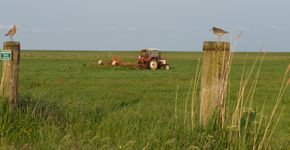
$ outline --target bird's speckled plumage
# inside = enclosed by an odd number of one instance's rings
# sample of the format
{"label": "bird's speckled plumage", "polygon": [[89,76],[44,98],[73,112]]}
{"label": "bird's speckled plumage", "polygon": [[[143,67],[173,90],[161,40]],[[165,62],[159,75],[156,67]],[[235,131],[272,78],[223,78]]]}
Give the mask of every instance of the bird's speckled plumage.
{"label": "bird's speckled plumage", "polygon": [[5,36],[9,36],[12,41],[13,39],[13,37],[16,32],[16,25],[14,25],[13,28],[8,31],[5,35]]}
{"label": "bird's speckled plumage", "polygon": [[211,31],[216,35],[219,37],[220,40],[221,36],[226,35],[224,34],[230,33],[222,29],[215,27],[214,27],[209,31]]}

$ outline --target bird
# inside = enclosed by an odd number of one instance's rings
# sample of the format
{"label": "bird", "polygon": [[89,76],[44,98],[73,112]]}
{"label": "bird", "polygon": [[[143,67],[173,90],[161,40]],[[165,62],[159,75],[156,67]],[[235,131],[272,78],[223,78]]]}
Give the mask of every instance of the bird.
{"label": "bird", "polygon": [[16,32],[16,25],[13,25],[13,28],[8,31],[5,35],[5,36],[9,36],[11,41],[13,41],[13,37]]}
{"label": "bird", "polygon": [[222,29],[215,27],[214,27],[209,31],[211,31],[216,35],[217,35],[220,40],[222,38],[220,37],[224,35],[228,33],[230,33]]}

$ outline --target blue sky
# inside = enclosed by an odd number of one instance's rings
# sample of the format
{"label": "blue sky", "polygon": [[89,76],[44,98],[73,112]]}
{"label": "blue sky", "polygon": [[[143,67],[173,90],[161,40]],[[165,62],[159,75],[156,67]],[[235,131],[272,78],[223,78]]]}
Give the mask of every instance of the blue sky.
{"label": "blue sky", "polygon": [[241,38],[238,42],[236,49],[240,51],[257,51],[262,48],[265,51],[290,51],[290,44],[288,44],[290,37],[290,0],[186,0],[81,0],[2,0],[0,3],[0,35],[0,39],[2,42],[9,39],[4,35],[12,24],[16,24],[19,29],[14,39],[20,41],[23,49],[90,50],[134,50],[146,47],[154,47],[163,50],[190,51],[200,51],[202,48],[202,42],[206,40],[216,40],[216,38],[209,30],[214,26],[222,28],[230,32],[228,36],[222,39],[231,40],[241,32],[243,33]]}

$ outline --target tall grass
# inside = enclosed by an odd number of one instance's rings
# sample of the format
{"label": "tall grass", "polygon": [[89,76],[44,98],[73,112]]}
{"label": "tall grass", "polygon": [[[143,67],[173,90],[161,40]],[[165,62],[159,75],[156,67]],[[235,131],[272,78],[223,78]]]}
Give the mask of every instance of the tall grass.
{"label": "tall grass", "polygon": [[[204,135],[198,138],[199,139],[205,138],[207,136],[212,137],[215,147],[210,147],[216,149],[259,149],[257,150],[266,149],[271,149],[272,146],[271,141],[276,128],[281,118],[284,109],[281,106],[282,99],[289,85],[288,77],[290,65],[286,68],[282,82],[280,87],[280,91],[275,101],[275,104],[269,118],[264,112],[264,107],[260,110],[254,109],[253,102],[255,101],[254,97],[259,79],[262,65],[266,53],[261,53],[261,55],[257,57],[251,67],[247,68],[247,55],[244,62],[244,63],[240,81],[240,85],[236,99],[232,99],[228,98],[227,101],[235,102],[235,105],[230,105],[224,101],[222,105],[217,108],[216,112],[209,121],[205,127],[196,120],[195,116],[199,116],[199,108],[193,107],[199,105],[199,97],[198,88],[200,77],[199,62],[197,66],[195,78],[191,80],[190,89],[194,89],[186,95],[192,95],[191,120],[191,129],[195,134]],[[188,96],[185,101],[184,128],[189,128],[186,126],[187,116],[187,102]],[[202,149],[206,147],[207,143],[200,142],[198,147]],[[225,74],[225,80],[221,83],[227,85],[229,74]],[[227,94],[231,92],[229,86],[222,86],[224,90],[228,90]],[[225,65],[231,65],[231,57],[229,63]],[[230,70],[230,66],[225,68]],[[236,108],[232,112],[231,108]]]}

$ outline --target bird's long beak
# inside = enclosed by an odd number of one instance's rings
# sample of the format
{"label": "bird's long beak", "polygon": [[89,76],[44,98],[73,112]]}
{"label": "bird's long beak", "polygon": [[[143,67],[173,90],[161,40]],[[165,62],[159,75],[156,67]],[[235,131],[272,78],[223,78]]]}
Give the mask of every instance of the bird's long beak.
{"label": "bird's long beak", "polygon": [[213,31],[211,30],[213,29],[209,30],[209,31]]}

